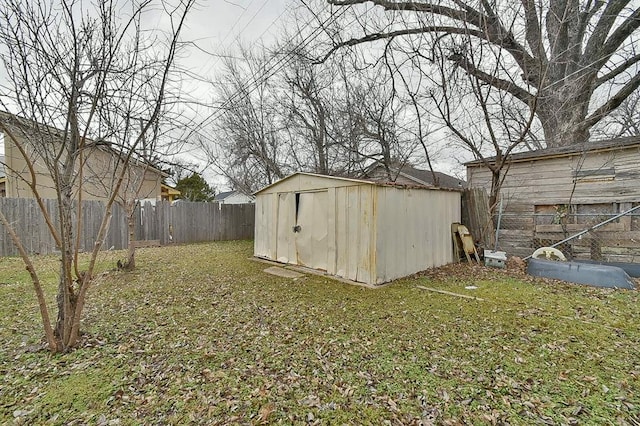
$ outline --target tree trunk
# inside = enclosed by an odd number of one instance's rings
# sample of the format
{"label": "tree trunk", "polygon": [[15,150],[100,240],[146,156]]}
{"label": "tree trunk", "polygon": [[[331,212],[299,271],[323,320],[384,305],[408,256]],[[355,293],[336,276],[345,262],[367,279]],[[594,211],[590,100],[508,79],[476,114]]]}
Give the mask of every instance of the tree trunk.
{"label": "tree trunk", "polygon": [[117,265],[118,269],[128,271],[135,269],[135,253],[136,249],[135,242],[135,215],[136,201],[126,201],[124,205],[127,216],[128,238],[128,250],[127,259],[123,261],[118,260]]}
{"label": "tree trunk", "polygon": [[[76,286],[73,277],[73,258],[75,250],[74,243],[75,242],[73,225],[74,213],[78,215],[74,208],[74,203],[70,184],[62,184],[60,194],[60,203],[59,210],[62,232],[61,262],[59,284],[57,297],[58,315],[55,330],[55,334],[59,344],[57,349],[65,352],[70,348],[70,344],[77,341],[78,337],[78,330],[73,336],[72,327],[76,310]],[[65,173],[69,174],[68,168],[72,170],[72,161],[68,160],[64,170]],[[67,178],[64,182],[69,182],[72,180],[66,175],[63,176]]]}
{"label": "tree trunk", "polygon": [[589,130],[584,124],[588,111],[588,96],[579,93],[579,85],[572,85],[577,90],[569,90],[566,86],[561,90],[553,91],[553,88],[547,90],[542,93],[538,102],[537,114],[541,122],[543,129],[547,148],[552,148],[583,143],[588,141],[589,137]]}
{"label": "tree trunk", "polygon": [[[544,137],[547,144],[547,148],[555,148],[583,143],[589,141],[589,129],[584,126],[584,122],[587,115],[587,111],[588,103],[574,104],[571,108],[567,108],[564,96],[556,94],[551,94],[544,98],[541,102],[537,112],[544,131]],[[570,93],[565,96],[573,96]]]}
{"label": "tree trunk", "polygon": [[130,271],[135,269],[135,217],[134,219],[135,211],[135,205],[128,213],[128,231],[129,235],[128,248],[128,254],[126,262],[126,270]]}

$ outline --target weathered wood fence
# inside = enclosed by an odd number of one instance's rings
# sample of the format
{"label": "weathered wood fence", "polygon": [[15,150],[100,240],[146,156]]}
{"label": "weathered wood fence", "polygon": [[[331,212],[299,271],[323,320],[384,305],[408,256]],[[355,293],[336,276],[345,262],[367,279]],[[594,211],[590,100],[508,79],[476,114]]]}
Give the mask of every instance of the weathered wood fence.
{"label": "weathered wood fence", "polygon": [[462,208],[461,217],[462,223],[466,225],[470,231],[476,243],[483,248],[493,249],[495,242],[495,231],[489,204],[488,196],[485,190],[481,188],[471,188],[465,190],[462,197]]}
{"label": "weathered wood fence", "polygon": [[[158,240],[161,245],[176,243],[186,243],[223,240],[252,239],[254,231],[255,208],[254,204],[229,204],[181,202],[171,205],[167,202],[158,202],[154,205],[148,202],[143,205],[138,206],[135,212],[136,229],[135,240]],[[0,208],[30,253],[48,254],[57,250],[39,207],[34,199],[8,198],[0,198]],[[82,218],[82,226],[80,234],[80,249],[85,252],[93,248],[100,224],[105,213],[105,205],[99,201],[83,201]],[[127,216],[123,208],[114,203],[108,232],[101,249],[125,249],[128,244]],[[6,230],[0,224],[0,256],[14,256],[18,253]],[[56,212],[57,200],[43,200],[56,226],[59,222]]]}

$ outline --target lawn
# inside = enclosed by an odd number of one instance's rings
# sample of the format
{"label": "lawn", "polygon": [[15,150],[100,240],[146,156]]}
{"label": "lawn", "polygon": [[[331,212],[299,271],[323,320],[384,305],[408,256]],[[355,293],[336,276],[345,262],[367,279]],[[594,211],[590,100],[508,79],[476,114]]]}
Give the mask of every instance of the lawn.
{"label": "lawn", "polygon": [[[251,242],[221,242],[139,250],[136,272],[105,271],[91,291],[83,325],[83,346],[70,354],[52,356],[42,350],[42,333],[33,292],[19,258],[0,259],[0,424],[85,424],[98,425],[153,424],[560,424],[640,424],[640,308],[638,292],[599,289],[531,280],[518,274],[465,265],[410,278],[373,290],[313,275],[294,280],[262,273],[266,265],[250,260]],[[49,281],[48,290],[53,303],[57,265],[54,257],[36,259]],[[102,254],[103,269],[110,268],[121,253]],[[475,297],[463,298],[421,289],[417,285]]]}

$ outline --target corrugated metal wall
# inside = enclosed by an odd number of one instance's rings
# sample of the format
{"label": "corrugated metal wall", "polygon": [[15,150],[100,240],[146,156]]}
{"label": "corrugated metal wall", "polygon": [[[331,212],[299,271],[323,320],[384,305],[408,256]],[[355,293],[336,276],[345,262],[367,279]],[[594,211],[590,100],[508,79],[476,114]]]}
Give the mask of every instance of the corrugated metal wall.
{"label": "corrugated metal wall", "polygon": [[335,275],[355,281],[371,284],[375,282],[375,230],[374,191],[376,187],[373,184],[335,188],[335,223],[334,227],[335,243],[335,256],[331,260]]}
{"label": "corrugated metal wall", "polygon": [[377,208],[376,243],[376,283],[378,284],[415,273],[423,270],[453,262],[451,231],[451,223],[460,221],[461,203],[461,193],[452,191],[409,189],[401,189],[390,187],[378,187]]}
{"label": "corrugated metal wall", "polygon": [[450,224],[460,220],[460,193],[451,191],[397,188],[322,176],[294,175],[257,194],[256,207],[255,255],[285,263],[296,264],[324,270],[333,275],[368,284],[379,284],[435,266],[439,266],[453,261]]}
{"label": "corrugated metal wall", "polygon": [[275,251],[272,251],[271,244],[275,245],[275,233],[277,228],[274,222],[277,218],[276,208],[273,201],[277,194],[266,194],[255,198],[255,221],[254,244],[254,255],[257,256],[275,260]]}

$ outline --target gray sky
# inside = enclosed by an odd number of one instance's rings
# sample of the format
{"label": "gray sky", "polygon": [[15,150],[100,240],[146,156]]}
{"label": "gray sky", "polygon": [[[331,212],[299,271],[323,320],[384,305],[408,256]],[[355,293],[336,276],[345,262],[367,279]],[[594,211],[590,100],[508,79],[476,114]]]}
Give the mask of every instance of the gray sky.
{"label": "gray sky", "polygon": [[254,44],[262,40],[265,44],[273,41],[282,25],[288,11],[294,0],[219,0],[212,2],[202,2],[189,17],[184,39],[195,41],[200,49],[210,53],[210,56],[193,48],[189,62],[200,75],[210,75],[220,63],[218,55],[222,55],[233,49],[239,41],[249,44]]}
{"label": "gray sky", "polygon": [[[223,0],[209,1],[203,0],[189,17],[182,39],[195,42],[198,46],[190,49],[187,57],[181,59],[181,63],[197,75],[210,80],[214,80],[217,72],[220,72],[223,61],[221,56],[235,51],[239,41],[245,45],[268,44],[275,41],[291,8],[296,4],[296,0]],[[188,92],[197,94],[204,103],[215,102],[213,86],[195,82],[185,86]],[[204,172],[204,177],[220,191],[227,189],[226,179],[209,169]],[[202,113],[210,114],[211,110]]]}

